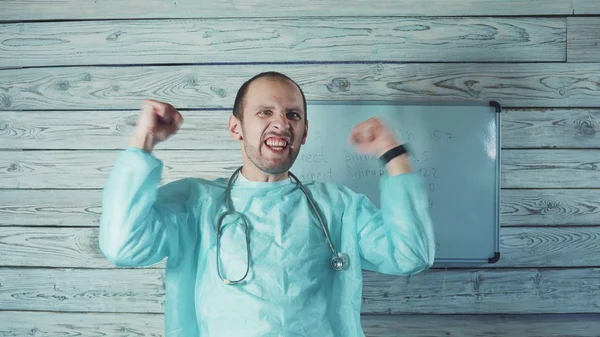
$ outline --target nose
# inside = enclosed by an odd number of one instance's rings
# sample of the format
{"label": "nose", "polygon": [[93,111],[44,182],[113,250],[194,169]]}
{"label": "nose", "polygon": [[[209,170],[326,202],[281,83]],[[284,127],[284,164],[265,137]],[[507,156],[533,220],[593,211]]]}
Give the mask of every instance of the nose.
{"label": "nose", "polygon": [[273,115],[272,123],[274,127],[281,130],[285,130],[290,128],[290,125],[287,117],[286,116],[285,112],[278,112]]}

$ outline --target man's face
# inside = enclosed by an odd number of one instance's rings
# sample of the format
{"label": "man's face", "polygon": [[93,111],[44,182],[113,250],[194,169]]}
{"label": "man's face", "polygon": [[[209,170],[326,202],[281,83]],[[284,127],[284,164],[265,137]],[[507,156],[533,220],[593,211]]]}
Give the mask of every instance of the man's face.
{"label": "man's face", "polygon": [[243,105],[243,122],[237,126],[237,131],[241,131],[236,138],[242,140],[242,151],[245,158],[245,164],[248,160],[257,168],[266,173],[273,174],[280,174],[286,172],[293,164],[300,150],[301,145],[305,143],[308,127],[306,122],[302,96],[300,91],[295,84],[285,79],[262,77],[252,82],[247,91]]}

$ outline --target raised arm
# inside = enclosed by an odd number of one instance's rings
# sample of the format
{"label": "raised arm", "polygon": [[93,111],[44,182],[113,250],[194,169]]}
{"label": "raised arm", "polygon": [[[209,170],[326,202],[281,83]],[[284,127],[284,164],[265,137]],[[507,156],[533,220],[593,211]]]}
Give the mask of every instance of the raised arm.
{"label": "raised arm", "polygon": [[176,259],[179,245],[180,227],[186,224],[190,215],[185,208],[189,193],[189,187],[186,180],[177,181],[159,188],[162,172],[163,163],[151,154],[156,143],[165,139],[176,132],[182,117],[171,105],[153,101],[146,101],[140,113],[138,124],[127,149],[120,153],[111,171],[103,192],[99,239],[100,248],[106,257],[117,266],[140,266],[153,264],[167,257]]}
{"label": "raised arm", "polygon": [[385,126],[377,119],[370,119],[356,126],[350,138],[359,152],[371,154],[379,158],[386,154],[392,153],[391,159],[386,164],[387,174],[380,182],[381,206],[378,210],[367,197],[358,194],[354,199],[352,208],[356,213],[358,242],[364,269],[395,275],[408,275],[423,271],[431,267],[435,257],[435,241],[434,230],[430,215],[427,191],[420,176],[412,172],[407,154],[394,153],[398,148],[399,143]]}

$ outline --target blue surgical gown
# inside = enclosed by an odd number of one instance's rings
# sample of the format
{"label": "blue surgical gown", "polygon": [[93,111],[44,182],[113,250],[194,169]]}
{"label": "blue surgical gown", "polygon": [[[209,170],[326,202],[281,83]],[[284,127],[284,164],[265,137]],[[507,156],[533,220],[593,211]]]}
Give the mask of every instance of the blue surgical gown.
{"label": "blue surgical gown", "polygon": [[[240,173],[231,190],[232,207],[245,215],[248,224],[250,251],[250,269],[245,283],[238,285],[224,285],[217,272],[216,227],[218,216],[226,210],[225,195],[227,178],[208,180],[197,178],[181,179],[161,186],[162,161],[141,149],[128,148],[119,153],[105,186],[99,236],[100,248],[107,259],[117,266],[145,266],[157,263],[166,258],[165,285],[165,320],[166,336],[216,336],[334,336],[345,337],[364,336],[361,324],[362,269],[396,275],[408,275],[427,270],[433,264],[435,247],[434,232],[428,208],[428,196],[421,177],[413,173],[382,177],[380,183],[381,209],[376,208],[368,198],[345,187],[332,183],[306,182],[305,187],[309,190],[331,233],[331,239],[338,250],[349,255],[349,269],[337,272],[330,267],[331,252],[317,218],[312,213],[306,198],[292,179],[269,183],[249,181]],[[223,222],[224,230],[221,239],[219,263],[224,277],[235,280],[246,273],[247,252],[243,228],[235,217],[227,216]]]}

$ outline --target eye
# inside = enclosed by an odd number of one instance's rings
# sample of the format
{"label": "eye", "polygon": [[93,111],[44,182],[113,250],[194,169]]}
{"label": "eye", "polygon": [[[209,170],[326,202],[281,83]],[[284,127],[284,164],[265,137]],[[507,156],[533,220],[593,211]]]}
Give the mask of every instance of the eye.
{"label": "eye", "polygon": [[300,114],[296,112],[288,112],[287,115],[288,118],[294,120],[301,120],[301,118],[302,118]]}
{"label": "eye", "polygon": [[261,115],[271,115],[272,113],[272,111],[267,109],[268,110],[262,110],[258,113]]}

